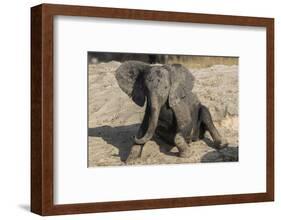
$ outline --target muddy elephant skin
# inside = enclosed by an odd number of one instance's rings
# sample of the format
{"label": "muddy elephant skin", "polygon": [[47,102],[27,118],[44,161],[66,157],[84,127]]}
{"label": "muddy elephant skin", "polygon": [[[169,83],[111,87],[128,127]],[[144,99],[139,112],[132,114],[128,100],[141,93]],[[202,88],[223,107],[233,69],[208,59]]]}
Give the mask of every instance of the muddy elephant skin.
{"label": "muddy elephant skin", "polygon": [[207,107],[201,104],[198,98],[192,91],[194,84],[194,77],[188,69],[179,64],[152,65],[139,61],[125,61],[116,71],[115,76],[120,87],[137,105],[142,106],[146,105],[145,114],[139,129],[135,137],[135,144],[143,145],[152,138],[155,133],[166,142],[175,144],[178,149],[180,157],[190,157],[192,153],[189,147],[190,142],[198,140],[203,138],[206,131],[210,132],[216,147],[220,148],[228,145],[221,137],[213,123],[211,115]]}

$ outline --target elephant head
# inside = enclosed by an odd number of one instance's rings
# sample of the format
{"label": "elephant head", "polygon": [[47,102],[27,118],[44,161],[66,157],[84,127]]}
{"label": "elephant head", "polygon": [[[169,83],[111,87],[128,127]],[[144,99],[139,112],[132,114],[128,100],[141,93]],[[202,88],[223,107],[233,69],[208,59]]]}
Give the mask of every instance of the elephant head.
{"label": "elephant head", "polygon": [[116,74],[115,76],[120,87],[137,105],[144,106],[146,100],[146,108],[145,115],[136,138],[135,141],[138,144],[143,144],[152,138],[158,123],[159,116],[161,108],[166,104],[170,105],[171,107],[177,105],[188,96],[188,93],[192,90],[194,82],[194,78],[188,70],[181,65],[177,64],[173,65],[151,65],[138,61],[126,61],[116,70]]}

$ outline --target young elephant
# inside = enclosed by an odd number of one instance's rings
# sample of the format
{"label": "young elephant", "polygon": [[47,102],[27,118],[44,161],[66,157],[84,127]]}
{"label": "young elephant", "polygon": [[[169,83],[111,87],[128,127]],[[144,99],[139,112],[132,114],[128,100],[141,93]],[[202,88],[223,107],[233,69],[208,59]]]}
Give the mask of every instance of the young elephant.
{"label": "young elephant", "polygon": [[209,131],[214,141],[215,145],[219,148],[223,147],[227,145],[222,139],[214,125],[209,110],[205,106],[201,104],[196,95],[192,91],[194,83],[194,77],[186,68],[179,64],[165,65],[151,65],[138,61],[125,61],[116,71],[116,78],[120,87],[137,105],[142,106],[146,103],[145,115],[135,139],[135,144],[143,145],[152,138],[155,133],[163,139],[170,143],[174,143],[178,149],[180,157],[189,157],[191,153],[189,146],[190,141],[194,141],[203,138],[206,131]]}

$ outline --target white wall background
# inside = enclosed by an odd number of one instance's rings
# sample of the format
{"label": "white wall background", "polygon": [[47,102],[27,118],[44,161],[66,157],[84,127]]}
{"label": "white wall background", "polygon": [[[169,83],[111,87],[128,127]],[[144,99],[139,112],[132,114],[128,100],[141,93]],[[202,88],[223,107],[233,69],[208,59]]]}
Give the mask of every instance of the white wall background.
{"label": "white wall background", "polygon": [[[0,215],[1,219],[39,219],[39,217],[29,212],[30,182],[30,70],[30,7],[42,3],[42,1],[36,0],[25,1],[17,0],[1,2],[0,11],[0,91],[1,112],[0,117],[0,170]],[[277,102],[278,96],[281,92],[281,82],[278,75],[281,65],[278,61],[278,57],[281,46],[279,41],[281,28],[281,18],[279,1],[273,0],[254,1],[246,0],[214,0],[210,1],[196,0],[106,0],[86,0],[82,1],[74,0],[58,0],[56,1],[44,1],[48,3],[81,4],[85,5],[132,8],[209,13],[227,14],[251,16],[275,17],[276,36],[275,48],[276,62],[275,68],[276,82],[276,113],[280,110],[280,102]],[[188,219],[210,219],[214,218],[219,219],[276,219],[281,212],[281,193],[279,189],[280,183],[281,161],[279,157],[280,151],[281,136],[276,136],[276,201],[272,203],[263,203],[213,206],[155,210],[78,215],[82,219]],[[281,118],[280,114],[276,114],[276,134],[280,129]],[[77,219],[76,215],[69,216],[47,217],[51,219]]]}

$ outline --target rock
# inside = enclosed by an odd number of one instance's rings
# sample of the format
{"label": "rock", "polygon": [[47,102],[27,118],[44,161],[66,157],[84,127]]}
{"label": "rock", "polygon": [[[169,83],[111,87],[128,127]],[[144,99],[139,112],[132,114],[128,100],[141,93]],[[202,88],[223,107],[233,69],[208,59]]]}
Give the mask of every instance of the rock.
{"label": "rock", "polygon": [[140,157],[142,148],[141,145],[133,145],[125,162],[128,164],[130,164],[134,163],[135,160],[139,157]]}
{"label": "rock", "polygon": [[160,150],[158,145],[153,141],[148,141],[143,147],[141,154],[141,159],[146,160],[149,158],[153,158],[160,154]]}

